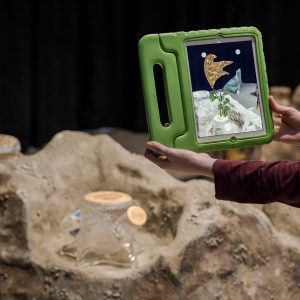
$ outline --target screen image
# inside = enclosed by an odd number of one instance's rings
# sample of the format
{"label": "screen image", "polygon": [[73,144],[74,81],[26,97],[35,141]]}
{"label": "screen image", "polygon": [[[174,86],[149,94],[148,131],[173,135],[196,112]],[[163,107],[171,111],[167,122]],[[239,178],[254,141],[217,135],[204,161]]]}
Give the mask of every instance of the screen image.
{"label": "screen image", "polygon": [[226,135],[236,136],[237,135],[253,136],[260,135],[264,129],[264,123],[261,108],[261,98],[256,61],[254,40],[250,37],[244,37],[240,38],[225,38],[202,41],[192,41],[186,43],[186,50],[187,54],[195,117],[197,136],[198,139],[207,139],[219,137]]}

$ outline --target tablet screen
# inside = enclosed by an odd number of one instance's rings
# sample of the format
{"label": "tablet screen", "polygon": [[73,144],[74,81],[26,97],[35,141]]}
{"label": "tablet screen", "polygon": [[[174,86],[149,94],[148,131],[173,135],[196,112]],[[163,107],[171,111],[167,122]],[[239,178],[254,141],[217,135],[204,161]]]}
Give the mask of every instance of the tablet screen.
{"label": "tablet screen", "polygon": [[236,37],[211,39],[186,42],[186,50],[190,80],[197,138],[198,141],[222,140],[234,137],[244,137],[259,136],[265,133],[265,122],[263,117],[260,84],[259,80],[254,37]]}

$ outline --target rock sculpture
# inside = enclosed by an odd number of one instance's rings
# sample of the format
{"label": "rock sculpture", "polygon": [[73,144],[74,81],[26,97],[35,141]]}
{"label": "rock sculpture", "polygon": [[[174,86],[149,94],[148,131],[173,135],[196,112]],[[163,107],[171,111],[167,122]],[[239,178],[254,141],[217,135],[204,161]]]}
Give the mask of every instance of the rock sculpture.
{"label": "rock sculpture", "polygon": [[[86,134],[73,132],[61,132],[41,151],[34,155],[13,154],[0,160],[0,299],[73,299],[77,300],[122,299],[164,300],[183,299],[193,300],[198,299],[271,299],[278,300],[299,298],[300,245],[298,231],[290,229],[296,227],[299,217],[299,210],[293,209],[294,216],[283,226],[282,218],[274,217],[274,212],[257,205],[231,203],[214,199],[214,184],[205,180],[194,180],[181,182],[140,156],[127,151],[106,135],[91,136]],[[138,257],[139,264],[136,269],[107,266],[81,266],[57,253],[66,236],[56,235],[60,223],[67,212],[76,210],[83,195],[91,191],[112,190],[127,193],[138,199],[147,212],[148,220],[140,240],[143,250]],[[278,206],[275,211],[280,211],[284,206]]]}

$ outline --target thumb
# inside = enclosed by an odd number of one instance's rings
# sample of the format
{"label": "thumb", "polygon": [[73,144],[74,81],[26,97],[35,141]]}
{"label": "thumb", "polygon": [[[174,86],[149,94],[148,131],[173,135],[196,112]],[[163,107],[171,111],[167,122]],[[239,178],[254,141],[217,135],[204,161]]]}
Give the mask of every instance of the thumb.
{"label": "thumb", "polygon": [[152,141],[148,141],[147,144],[147,148],[153,151],[154,152],[155,152],[162,155],[166,155],[170,154],[170,153],[172,149],[168,147],[164,146],[164,145],[157,142]]}
{"label": "thumb", "polygon": [[269,99],[270,105],[273,111],[279,114],[284,114],[288,112],[289,110],[290,112],[290,107],[285,106],[281,105],[280,105],[274,100],[273,96],[270,96]]}

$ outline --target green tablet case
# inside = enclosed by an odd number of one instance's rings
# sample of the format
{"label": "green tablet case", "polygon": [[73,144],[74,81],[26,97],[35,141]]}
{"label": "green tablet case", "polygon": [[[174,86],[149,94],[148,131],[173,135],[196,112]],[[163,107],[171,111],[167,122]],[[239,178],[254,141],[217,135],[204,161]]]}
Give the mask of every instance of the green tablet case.
{"label": "green tablet case", "polygon": [[[273,124],[268,101],[268,87],[261,32],[254,27],[242,27],[238,28],[231,28],[145,35],[140,39],[138,47],[141,74],[146,112],[150,138],[170,147],[183,148],[201,152],[235,148],[247,147],[270,142],[274,134]],[[169,119],[167,126],[161,123],[156,87],[156,83],[153,70],[157,64],[162,70],[165,96]]]}

